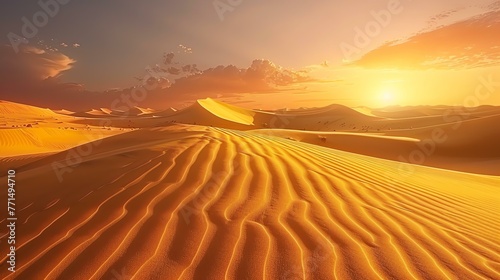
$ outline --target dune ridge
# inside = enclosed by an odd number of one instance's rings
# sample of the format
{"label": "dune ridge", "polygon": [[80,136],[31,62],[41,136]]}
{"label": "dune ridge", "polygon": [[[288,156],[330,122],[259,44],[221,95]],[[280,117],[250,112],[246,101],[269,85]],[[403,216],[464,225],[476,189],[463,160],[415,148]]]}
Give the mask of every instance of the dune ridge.
{"label": "dune ridge", "polygon": [[[82,163],[64,176],[64,184],[59,184],[49,164],[64,161],[64,152],[47,156],[19,167],[19,207],[18,220],[25,232],[18,237],[18,255],[23,257],[15,276],[20,279],[111,279],[120,275],[136,279],[468,279],[496,279],[500,277],[500,224],[497,219],[500,205],[499,177],[469,174],[415,166],[415,173],[409,177],[398,174],[397,163],[257,133],[210,127],[177,125],[168,127],[145,129],[105,138],[92,154],[83,158]],[[42,177],[47,188],[34,188]],[[0,273],[1,279],[11,279],[4,269]],[[92,174],[93,180],[82,180]]]}
{"label": "dune ridge", "polygon": [[45,109],[33,106],[12,102],[0,100],[0,115],[6,116],[11,115],[18,115],[22,116],[27,115],[31,115],[39,117],[45,116],[46,117],[50,117],[57,114],[49,109],[45,108]]}
{"label": "dune ridge", "polygon": [[208,111],[220,118],[238,123],[249,125],[253,125],[253,116],[255,113],[250,110],[248,110],[227,104],[209,98],[201,100],[198,100],[197,103]]}
{"label": "dune ridge", "polygon": [[77,130],[48,127],[38,127],[24,128],[12,129],[0,129],[0,139],[2,146],[2,151],[0,151],[0,158],[4,157],[42,153],[61,151],[106,137],[124,132],[115,130],[111,131],[106,130],[92,131],[81,129]]}

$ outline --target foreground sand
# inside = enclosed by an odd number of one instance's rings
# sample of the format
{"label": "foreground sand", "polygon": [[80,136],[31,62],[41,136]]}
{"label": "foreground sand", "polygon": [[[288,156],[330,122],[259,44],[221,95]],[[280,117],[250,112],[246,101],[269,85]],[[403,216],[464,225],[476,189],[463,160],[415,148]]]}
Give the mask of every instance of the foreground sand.
{"label": "foreground sand", "polygon": [[[200,126],[175,125],[167,127],[143,129],[109,137],[92,146],[92,152],[66,170],[68,153],[77,149],[17,161],[18,237],[18,263],[16,279],[335,279],[500,279],[500,187],[500,178],[415,166],[413,174],[401,173],[399,163],[256,133]],[[0,279],[10,279],[3,256]],[[66,171],[59,182],[53,166]]]}

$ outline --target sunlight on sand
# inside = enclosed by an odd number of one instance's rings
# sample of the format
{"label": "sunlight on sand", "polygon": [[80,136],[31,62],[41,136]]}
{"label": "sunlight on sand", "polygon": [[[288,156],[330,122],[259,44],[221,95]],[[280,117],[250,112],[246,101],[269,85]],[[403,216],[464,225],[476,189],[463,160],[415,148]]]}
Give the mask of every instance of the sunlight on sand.
{"label": "sunlight on sand", "polygon": [[[90,112],[94,116],[76,116],[70,111],[52,111],[18,104],[0,103],[2,152],[0,166],[17,169],[17,217],[22,233],[17,236],[17,253],[20,257],[15,276],[19,279],[115,279],[118,275],[132,279],[497,279],[500,275],[500,224],[498,217],[500,206],[500,179],[497,167],[499,133],[491,130],[499,121],[500,109],[476,111],[469,120],[445,123],[433,113],[408,118],[405,114],[424,114],[414,109],[401,113],[372,111],[367,115],[340,105],[279,113],[244,109],[206,98],[181,111],[156,112],[138,109],[126,117],[104,108]],[[447,141],[433,143],[434,151],[422,166],[397,161],[400,155],[407,158],[425,142],[424,152],[432,146],[426,140],[436,127],[444,129]],[[7,270],[0,270],[0,279],[12,279]],[[98,124],[104,116],[108,121],[104,127]],[[483,164],[479,171],[476,162],[481,160]]]}

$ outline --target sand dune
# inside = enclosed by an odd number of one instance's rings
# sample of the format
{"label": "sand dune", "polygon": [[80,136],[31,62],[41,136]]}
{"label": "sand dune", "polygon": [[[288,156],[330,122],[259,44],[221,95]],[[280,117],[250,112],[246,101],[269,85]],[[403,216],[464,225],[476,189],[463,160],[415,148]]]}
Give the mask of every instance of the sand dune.
{"label": "sand dune", "polygon": [[300,142],[308,143],[316,145],[346,151],[386,159],[397,160],[399,155],[411,152],[421,140],[416,138],[400,136],[388,136],[383,133],[376,134],[372,133],[333,132],[313,131],[285,130],[287,129],[273,130],[262,129],[253,131],[253,132],[264,135],[278,137]]}
{"label": "sand dune", "polygon": [[144,108],[135,106],[135,108],[139,110],[140,111],[139,115],[151,114],[156,113],[156,110],[151,108]]}
{"label": "sand dune", "polygon": [[[500,114],[487,117],[475,118],[455,122],[404,130],[391,130],[373,133],[334,132],[314,131],[303,131],[280,129],[267,129],[255,130],[256,133],[284,138],[312,144],[370,156],[398,161],[405,157],[407,161],[412,153],[418,153],[426,156],[418,164],[446,169],[490,175],[500,175],[500,171],[498,167],[500,163],[500,131],[494,127],[500,122]],[[410,123],[414,124],[419,122],[418,120]]]}
{"label": "sand dune", "polygon": [[60,109],[62,110],[51,110],[55,113],[64,115],[68,115],[75,114],[75,112],[64,109]]}
{"label": "sand dune", "polygon": [[500,156],[500,149],[497,144],[500,140],[500,131],[494,127],[500,122],[500,114],[484,117],[475,117],[460,119],[454,122],[446,123],[403,131],[391,131],[386,133],[389,135],[403,135],[420,139],[431,138],[433,131],[440,130],[446,135],[446,141],[440,146],[440,150],[448,155],[481,156],[485,157],[490,156],[496,157]]}
{"label": "sand dune", "polygon": [[373,109],[372,109],[368,107],[362,106],[358,106],[360,107],[354,107],[353,110],[355,110],[360,113],[370,116],[376,117],[378,116],[373,113]]}
{"label": "sand dune", "polygon": [[[64,116],[51,111],[20,104],[0,103],[0,114],[4,128],[0,130],[0,168],[16,168],[16,203],[19,228],[16,244],[18,259],[15,275],[0,269],[0,279],[75,279],[500,279],[500,223],[497,218],[500,210],[500,177],[452,171],[442,168],[498,175],[500,133],[494,128],[500,120],[495,108],[481,108],[468,115],[454,113],[446,117],[433,115],[395,118],[375,117],[341,106],[273,112],[244,109],[206,98],[183,110],[170,112],[119,116],[104,108],[94,111],[94,117]],[[424,164],[441,168],[410,165],[396,160],[399,155],[407,156],[437,130],[443,130],[448,140],[436,144],[435,150]]]}
{"label": "sand dune", "polygon": [[29,115],[39,117],[51,117],[57,114],[53,112],[53,111],[49,109],[45,109],[28,105],[5,101],[0,100],[0,116],[18,115],[23,116]]}
{"label": "sand dune", "polygon": [[38,153],[34,154],[30,153],[21,155],[10,156],[4,157],[5,156],[0,156],[0,168],[2,168],[2,170],[15,169],[24,165],[44,158],[49,155],[56,153],[57,152],[49,152],[45,153]]}
{"label": "sand dune", "polygon": [[242,108],[227,104],[208,98],[206,99],[197,101],[197,104],[209,111],[216,116],[222,119],[246,125],[253,125],[253,116],[256,114],[250,110],[247,110]]}
{"label": "sand dune", "polygon": [[78,112],[73,113],[70,115],[74,117],[91,118],[102,118],[113,117],[114,115],[112,110],[110,109],[104,108],[101,108],[97,109],[92,109],[88,111]]}
{"label": "sand dune", "polygon": [[8,157],[32,154],[56,152],[64,150],[106,137],[125,132],[117,129],[98,127],[92,127],[77,123],[75,117],[60,114],[51,110],[10,102],[0,101],[0,142],[1,144],[0,157]]}
{"label": "sand dune", "polygon": [[111,113],[111,110],[103,108],[99,108],[101,109],[93,109],[85,113],[92,115],[96,115],[101,116],[107,115]]}
{"label": "sand dune", "polygon": [[255,128],[254,123],[254,117],[256,113],[254,111],[237,107],[208,98],[204,100],[199,100],[187,108],[177,111],[165,118],[167,120],[172,122],[194,124],[199,124],[211,126],[223,127],[237,129],[248,129]]}
{"label": "sand dune", "polygon": [[92,109],[88,111],[70,113],[71,116],[78,117],[90,118],[109,117],[130,117],[151,114],[155,112],[155,110],[148,108],[143,108],[135,106],[125,111],[119,110],[115,110],[107,108]]}
{"label": "sand dune", "polygon": [[[332,105],[320,108],[316,108],[284,112],[278,111],[274,112],[246,109],[224,103],[213,99],[207,98],[208,99],[199,100],[193,105],[185,109],[172,113],[166,114],[166,119],[171,122],[202,125],[243,130],[266,128],[298,129],[323,130],[333,130],[332,125],[336,125],[337,129],[356,130],[356,126],[360,129],[361,124],[379,120],[381,118],[365,115],[347,107],[340,105]],[[330,125],[325,126],[326,122]]]}
{"label": "sand dune", "polygon": [[[412,118],[416,117],[437,116],[441,116],[447,113],[445,112],[463,111],[463,107],[451,106],[406,106],[404,107],[397,106],[393,107],[389,107],[380,109],[371,109],[370,113],[380,117],[395,118]],[[488,106],[485,105],[474,108],[474,115],[481,115],[485,114],[487,115],[496,114],[500,114],[500,108],[493,106]]]}
{"label": "sand dune", "polygon": [[297,115],[304,115],[317,117],[320,116],[334,117],[332,116],[353,117],[361,117],[365,116],[370,117],[370,116],[345,106],[337,104],[333,104],[323,107],[319,108],[315,108],[292,111],[292,114]]}
{"label": "sand dune", "polygon": [[0,130],[0,141],[2,144],[2,149],[0,152],[0,157],[21,155],[52,152],[65,150],[89,142],[120,133],[122,131],[112,130],[114,131],[100,130],[89,131],[82,129],[66,129],[45,127],[43,128],[28,128],[6,129]]}
{"label": "sand dune", "polygon": [[177,112],[178,110],[174,108],[171,107],[165,110],[162,110],[158,112],[154,112],[154,114],[152,115],[158,116],[162,116],[167,117],[165,116],[170,116]]}
{"label": "sand dune", "polygon": [[110,115],[123,116],[138,116],[144,114],[148,114],[153,112],[153,110],[148,108],[143,108],[135,106],[129,108],[125,111],[121,110],[114,110],[108,109]]}
{"label": "sand dune", "polygon": [[[17,184],[19,212],[18,219],[24,232],[18,236],[18,255],[23,257],[15,274],[18,279],[111,279],[119,276],[134,279],[443,279],[496,279],[500,277],[500,224],[497,218],[500,205],[499,177],[484,176],[420,167],[410,176],[401,176],[396,163],[250,132],[195,126],[172,126],[165,128],[144,129],[106,138],[70,172],[65,173],[63,183],[58,181],[51,164],[57,162],[64,165],[66,152],[50,155],[19,167]],[[0,270],[1,279],[10,279],[5,270]],[[41,180],[45,187],[38,187]]]}

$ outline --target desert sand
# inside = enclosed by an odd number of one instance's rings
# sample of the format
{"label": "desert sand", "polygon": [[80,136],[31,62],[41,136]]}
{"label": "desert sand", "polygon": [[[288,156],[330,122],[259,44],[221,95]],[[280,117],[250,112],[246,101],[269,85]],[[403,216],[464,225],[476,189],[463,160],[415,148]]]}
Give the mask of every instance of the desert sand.
{"label": "desert sand", "polygon": [[[183,110],[170,109],[158,112],[136,107],[125,113],[103,108],[77,113],[64,110],[55,111],[7,102],[0,103],[0,170],[16,169],[16,203],[18,224],[16,273],[11,274],[5,269],[0,270],[0,279],[500,279],[500,154],[499,109],[495,107],[469,109],[449,107],[356,110],[339,105],[281,112],[244,109],[207,98]],[[422,148],[426,159],[418,165],[399,161]],[[447,140],[429,142],[436,130]],[[6,257],[3,253],[1,267],[6,267]],[[1,231],[2,245],[7,234]],[[5,172],[0,179],[6,181]]]}

